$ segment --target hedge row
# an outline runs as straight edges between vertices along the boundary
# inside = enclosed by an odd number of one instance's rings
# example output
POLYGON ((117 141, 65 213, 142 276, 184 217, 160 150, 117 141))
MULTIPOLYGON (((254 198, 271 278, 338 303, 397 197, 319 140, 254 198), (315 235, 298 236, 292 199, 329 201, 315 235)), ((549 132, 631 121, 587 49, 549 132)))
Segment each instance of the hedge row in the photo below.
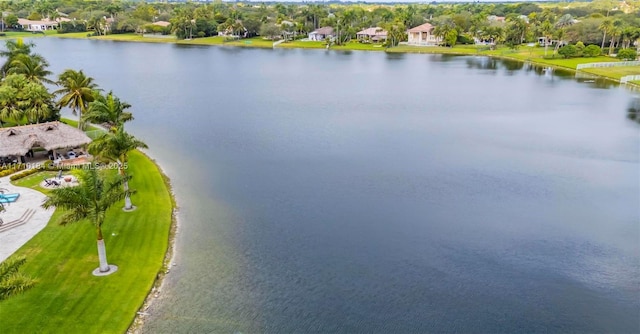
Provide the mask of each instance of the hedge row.
POLYGON ((10 180, 13 181, 20 179, 38 172, 41 170, 34 168, 31 169, 25 170, 19 173, 10 176, 10 180))

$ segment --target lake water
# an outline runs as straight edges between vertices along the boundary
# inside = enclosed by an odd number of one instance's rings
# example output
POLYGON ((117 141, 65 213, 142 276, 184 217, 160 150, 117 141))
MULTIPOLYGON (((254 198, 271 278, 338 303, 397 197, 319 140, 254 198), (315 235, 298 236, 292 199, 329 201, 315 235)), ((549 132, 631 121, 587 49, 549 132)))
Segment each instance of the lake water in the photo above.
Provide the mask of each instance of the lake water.
POLYGON ((156 303, 150 308, 144 333, 257 333, 566 332, 640 332, 640 227, 639 124, 627 118, 627 109, 638 94, 604 81, 583 82, 566 73, 552 73, 528 65, 485 58, 312 50, 269 50, 124 43, 38 38, 36 51, 46 56, 56 74, 65 68, 84 69, 99 85, 132 104, 135 120, 127 128, 150 145, 150 151, 171 177, 180 206, 176 262, 156 303))

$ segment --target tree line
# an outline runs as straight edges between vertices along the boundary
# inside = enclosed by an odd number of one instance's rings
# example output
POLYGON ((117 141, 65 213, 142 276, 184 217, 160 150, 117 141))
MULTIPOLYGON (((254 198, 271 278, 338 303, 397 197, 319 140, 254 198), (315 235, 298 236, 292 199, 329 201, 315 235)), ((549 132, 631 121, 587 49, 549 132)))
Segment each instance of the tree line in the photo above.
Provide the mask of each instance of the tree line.
POLYGON ((393 46, 407 38, 406 30, 426 22, 432 23, 436 28, 435 34, 448 46, 484 41, 516 47, 524 42, 536 42, 542 37, 549 41, 581 42, 586 45, 597 44, 603 49, 628 48, 640 37, 640 1, 597 0, 586 3, 557 4, 515 3, 480 3, 408 4, 390 5, 386 4, 294 3, 266 3, 246 2, 224 3, 220 1, 209 3, 182 2, 178 3, 162 2, 91 0, 46 0, 35 2, 23 0, 0 3, 0 7, 14 21, 19 17, 55 19, 62 16, 73 20, 62 24, 64 31, 89 30, 96 34, 121 33, 174 33, 178 38, 185 39, 213 36, 220 34, 243 38, 257 36, 271 37, 291 34, 303 36, 319 27, 330 26, 335 30, 335 44, 344 44, 355 38, 356 32, 369 27, 381 27, 388 32, 388 45, 393 46), (169 27, 153 25, 157 21, 171 22, 169 27))

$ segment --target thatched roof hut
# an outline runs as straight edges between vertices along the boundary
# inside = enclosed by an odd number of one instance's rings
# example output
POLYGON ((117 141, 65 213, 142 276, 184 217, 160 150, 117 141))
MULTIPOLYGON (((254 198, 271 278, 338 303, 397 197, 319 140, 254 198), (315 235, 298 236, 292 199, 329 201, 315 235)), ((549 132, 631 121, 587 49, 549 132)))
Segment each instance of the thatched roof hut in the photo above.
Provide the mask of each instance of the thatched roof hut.
POLYGON ((41 147, 48 151, 58 149, 72 148, 90 143, 91 139, 82 131, 60 122, 47 122, 49 123, 36 124, 6 128, 0 128, 0 157, 13 156, 24 156, 28 151, 34 147, 41 147))

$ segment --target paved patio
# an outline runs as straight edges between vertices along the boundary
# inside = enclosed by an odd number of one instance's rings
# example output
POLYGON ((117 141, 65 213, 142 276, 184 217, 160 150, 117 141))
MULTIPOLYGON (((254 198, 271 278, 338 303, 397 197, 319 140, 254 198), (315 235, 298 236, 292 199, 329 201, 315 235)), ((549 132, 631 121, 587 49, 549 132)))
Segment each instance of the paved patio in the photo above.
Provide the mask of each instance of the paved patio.
POLYGON ((0 178, 0 188, 6 189, 8 193, 19 193, 20 195, 16 202, 5 204, 6 211, 0 214, 0 216, 6 223, 19 218, 29 209, 35 210, 35 213, 29 221, 24 224, 0 233, 0 263, 6 259, 45 227, 49 221, 55 209, 44 210, 41 206, 46 196, 38 191, 32 189, 13 186, 10 182, 9 176, 0 178))

